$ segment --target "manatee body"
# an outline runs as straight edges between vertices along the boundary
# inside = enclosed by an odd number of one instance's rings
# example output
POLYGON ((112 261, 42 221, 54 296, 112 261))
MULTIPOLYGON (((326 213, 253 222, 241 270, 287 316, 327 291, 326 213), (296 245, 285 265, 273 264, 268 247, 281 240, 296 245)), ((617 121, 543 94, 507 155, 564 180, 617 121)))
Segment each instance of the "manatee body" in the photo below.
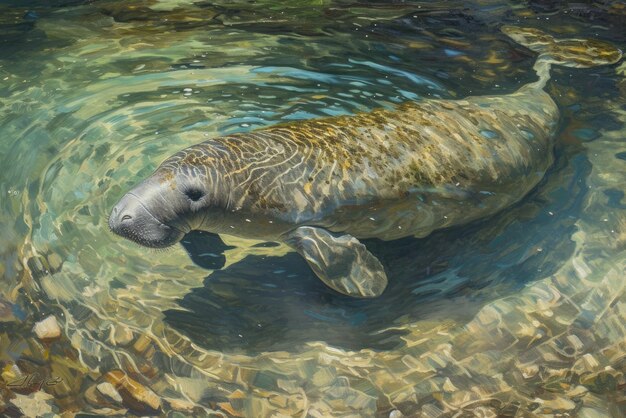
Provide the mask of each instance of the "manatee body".
POLYGON ((541 54, 534 69, 541 79, 508 95, 471 97, 461 100, 427 100, 405 103, 392 110, 382 109, 360 114, 284 124, 256 131, 215 138, 183 150, 164 161, 152 175, 125 195, 113 210, 108 224, 114 232, 148 247, 165 247, 178 242, 186 232, 197 229, 211 232, 286 243, 302 255, 320 279, 335 290, 352 296, 369 297, 381 294, 388 282, 383 266, 358 240, 364 238, 395 239, 407 236, 423 237, 436 229, 468 222, 494 213, 519 200, 539 182, 553 161, 552 141, 559 117, 558 107, 543 88, 549 77, 549 65, 555 63, 573 66, 589 66, 616 62, 622 53, 596 58, 581 65, 573 65, 581 51, 564 52, 555 46, 559 41, 537 31, 510 28, 506 34, 541 54))
POLYGON ((149 181, 151 187, 174 186, 182 192, 197 191, 201 202, 209 202, 214 213, 204 219, 187 219, 191 228, 206 227, 213 232, 269 240, 280 240, 280 236, 301 225, 322 227, 330 231, 348 233, 357 238, 395 239, 410 235, 425 236, 435 229, 468 221, 487 215, 518 200, 540 180, 552 161, 551 140, 558 118, 558 110, 550 97, 543 92, 521 91, 507 96, 472 97, 466 100, 428 100, 418 103, 407 103, 394 110, 379 110, 369 113, 280 125, 259 131, 216 138, 181 151, 165 161, 149 181))

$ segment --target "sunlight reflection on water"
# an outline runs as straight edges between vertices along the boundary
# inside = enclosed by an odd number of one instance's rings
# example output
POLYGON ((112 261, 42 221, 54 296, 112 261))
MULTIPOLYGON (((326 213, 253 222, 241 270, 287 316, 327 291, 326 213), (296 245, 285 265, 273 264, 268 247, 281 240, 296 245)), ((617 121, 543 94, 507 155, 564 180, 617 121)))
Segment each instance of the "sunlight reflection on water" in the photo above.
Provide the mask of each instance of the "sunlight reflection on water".
MULTIPOLYGON (((34 317, 62 311, 71 345, 81 353, 81 361, 92 369, 141 368, 145 351, 114 342, 119 329, 153 338, 158 354, 149 362, 161 380, 161 392, 182 393, 202 408, 214 408, 239 386, 287 393, 275 380, 309 381, 308 360, 331 375, 349 376, 354 386, 368 393, 361 408, 386 412, 424 397, 427 372, 412 359, 414 347, 425 347, 424 357, 449 343, 451 350, 469 345, 465 333, 473 330, 476 340, 467 355, 491 338, 472 328, 484 312, 504 300, 535 308, 524 295, 554 275, 560 282, 566 267, 593 271, 572 282, 572 294, 586 293, 587 277, 607 277, 624 266, 623 157, 624 147, 617 142, 625 119, 619 105, 625 82, 613 67, 588 70, 556 69, 549 90, 562 110, 562 129, 557 140, 556 163, 539 187, 519 204, 490 219, 420 239, 368 243, 392 273, 389 290, 373 302, 350 299, 333 293, 317 280, 300 259, 283 247, 226 237, 224 268, 215 271, 189 259, 212 256, 201 233, 189 237, 189 244, 163 252, 148 251, 109 234, 105 218, 118 198, 175 151, 213 136, 251 130, 283 121, 353 113, 423 98, 509 92, 532 79, 533 55, 499 35, 498 24, 549 17, 554 30, 583 37, 598 36, 624 46, 624 34, 598 28, 613 25, 612 15, 596 8, 596 28, 585 24, 585 14, 508 5, 504 0, 498 7, 483 9, 481 2, 443 12, 437 4, 423 3, 393 7, 345 7, 343 2, 321 2, 286 10, 291 19, 270 19, 267 4, 242 6, 237 12, 225 4, 213 7, 174 2, 146 3, 133 10, 118 2, 76 2, 55 9, 35 4, 6 6, 1 22, 4 52, 0 52, 0 214, 2 297, 15 302, 24 292, 38 302, 29 308, 34 317), (394 391, 382 377, 365 378, 366 374, 398 368, 398 357, 417 375, 405 377, 416 400, 375 400, 394 391), (277 375, 272 384, 260 383, 241 369, 277 375), (346 369, 325 357, 341 356, 346 369), (575 260, 587 250, 585 264, 575 260)), ((509 359, 526 350, 498 339, 499 359, 509 359)), ((483 363, 485 376, 508 370, 496 361, 483 363)), ((463 374, 448 366, 439 369, 441 380, 463 374)), ((504 334, 522 317, 502 317, 504 334)), ((310 399, 325 399, 311 388, 310 399)), ((605 294, 596 304, 609 304, 605 294)), ((587 352, 600 349, 591 342, 587 352)))

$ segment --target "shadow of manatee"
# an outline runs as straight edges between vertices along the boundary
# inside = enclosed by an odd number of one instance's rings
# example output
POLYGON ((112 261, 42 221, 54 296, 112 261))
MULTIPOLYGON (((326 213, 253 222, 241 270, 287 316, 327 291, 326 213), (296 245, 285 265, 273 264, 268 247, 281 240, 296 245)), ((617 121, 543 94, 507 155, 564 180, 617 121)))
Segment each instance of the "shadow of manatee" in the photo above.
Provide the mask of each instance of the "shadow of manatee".
MULTIPOLYGON (((300 256, 293 252, 281 257, 249 256, 225 269, 212 272, 204 282, 204 287, 193 289, 179 301, 181 309, 165 311, 165 321, 206 348, 229 352, 256 353, 271 350, 292 350, 308 342, 319 341, 347 349, 390 349, 402 343, 400 327, 417 320, 467 320, 487 302, 513 293, 528 282, 551 275, 571 256, 575 245, 570 239, 582 210, 587 187, 585 181, 591 166, 583 153, 569 156, 557 157, 556 164, 539 187, 520 203, 490 218, 464 226, 436 232, 423 239, 407 238, 391 242, 370 239, 364 243, 385 265, 390 279, 388 288, 381 297, 367 300, 350 298, 334 292, 317 279, 300 256)), ((187 250, 208 251, 202 245, 186 246, 187 250)), ((185 237, 187 241, 194 241, 198 235, 185 237)), ((191 259, 197 259, 198 254, 190 251, 191 259)))
POLYGON ((193 263, 200 267, 211 270, 220 269, 225 265, 226 259, 224 251, 235 248, 225 244, 218 235, 201 231, 191 231, 181 240, 181 244, 185 249, 189 255, 193 263))

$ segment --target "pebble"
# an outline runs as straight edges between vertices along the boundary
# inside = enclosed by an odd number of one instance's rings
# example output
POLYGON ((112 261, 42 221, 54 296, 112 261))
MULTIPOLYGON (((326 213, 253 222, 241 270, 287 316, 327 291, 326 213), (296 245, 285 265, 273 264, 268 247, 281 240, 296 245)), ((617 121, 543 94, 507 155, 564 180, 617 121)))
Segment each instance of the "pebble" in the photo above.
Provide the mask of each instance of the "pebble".
POLYGON ((137 340, 133 346, 134 350, 135 350, 139 353, 143 353, 149 347, 151 343, 151 339, 147 336, 145 335, 141 335, 137 340))
POLYGON ((459 390, 458 388, 454 386, 454 385, 449 378, 446 378, 444 382, 442 387, 444 391, 449 392, 454 392, 459 390))
POLYGON ((217 403, 217 405, 220 409, 224 411, 230 416, 238 417, 242 417, 244 416, 242 413, 235 409, 233 407, 229 402, 219 402, 221 403, 217 403))
POLYGON ((161 402, 159 397, 151 390, 128 376, 122 370, 114 370, 105 374, 104 379, 112 385, 120 395, 123 401, 124 406, 134 411, 144 414, 156 414, 161 408, 161 402))
POLYGON ((518 368, 522 374, 525 380, 526 379, 530 379, 536 376, 539 371, 539 367, 536 365, 533 364, 529 365, 523 365, 518 366, 518 368))
POLYGON ((123 402, 122 398, 118 392, 112 384, 108 382, 101 382, 96 387, 97 391, 108 400, 112 401, 116 403, 121 403, 123 402))
POLYGON ((579 366, 581 366, 582 370, 585 371, 595 371, 599 367, 599 363, 598 362, 592 354, 586 353, 588 354, 584 354, 574 367, 579 366))
POLYGON ((112 333, 112 337, 114 344, 122 346, 126 346, 133 340, 134 336, 133 332, 128 327, 121 325, 117 325, 119 326, 115 326, 114 330, 112 333))
POLYGON ((46 392, 40 391, 36 391, 31 394, 25 395, 15 394, 11 402, 14 405, 27 417, 36 417, 53 416, 53 415, 57 408, 53 406, 54 397, 46 392))
POLYGON ((315 372, 312 377, 311 381, 315 386, 319 387, 328 386, 335 378, 335 374, 333 373, 331 368, 322 368, 315 372))
POLYGON ((191 402, 185 400, 170 398, 166 398, 166 402, 170 407, 173 410, 186 413, 191 413, 195 410, 195 405, 191 402))
POLYGON ((566 394, 568 397, 574 399, 579 398, 584 396, 589 392, 587 388, 583 386, 579 385, 578 385, 568 391, 566 394))
POLYGON ((84 393, 84 396, 88 403, 94 406, 102 406, 105 404, 104 400, 100 395, 96 388, 96 384, 86 389, 84 393))
POLYGON ((541 404, 536 412, 543 414, 556 414, 565 413, 575 410, 577 405, 572 401, 568 399, 561 397, 554 397, 556 398, 545 400, 538 400, 541 404))
POLYGON ((61 268, 63 261, 59 255, 55 253, 52 253, 47 256, 47 258, 51 271, 54 272, 58 271, 61 268))
POLYGON ((593 392, 598 393, 604 393, 616 391, 618 379, 622 374, 610 369, 586 375, 580 378, 580 383, 593 392))
POLYGON ((59 325, 55 316, 51 315, 41 321, 36 323, 33 328, 33 331, 40 340, 52 340, 61 337, 61 329, 59 325))

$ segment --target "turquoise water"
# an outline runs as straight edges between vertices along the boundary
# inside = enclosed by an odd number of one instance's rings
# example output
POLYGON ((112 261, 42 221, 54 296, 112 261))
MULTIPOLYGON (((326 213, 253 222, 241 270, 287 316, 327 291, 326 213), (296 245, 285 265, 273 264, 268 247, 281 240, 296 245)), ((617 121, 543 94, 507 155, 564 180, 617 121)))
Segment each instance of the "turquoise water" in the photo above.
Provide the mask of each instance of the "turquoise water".
MULTIPOLYGON (((426 238, 367 242, 389 271, 389 289, 377 300, 356 300, 338 295, 318 281, 298 256, 282 246, 224 237, 228 248, 219 248, 205 234, 190 234, 183 244, 165 252, 148 251, 109 233, 106 223, 109 211, 120 197, 173 152, 213 136, 247 131, 285 121, 354 113, 426 98, 461 98, 469 95, 508 93, 533 79, 534 54, 499 33, 501 23, 538 27, 560 36, 603 39, 625 49, 624 4, 602 1, 592 6, 497 1, 413 2, 290 1, 278 6, 276 2, 89 1, 4 2, 0 7, 0 295, 13 307, 19 325, 9 327, 3 360, 11 364, 21 358, 15 342, 30 339, 32 323, 53 313, 62 325, 68 349, 78 352, 83 369, 76 393, 84 392, 100 373, 119 367, 163 397, 181 396, 205 412, 217 409, 237 387, 252 391, 245 410, 249 416, 269 416, 278 409, 258 409, 256 388, 274 391, 243 375, 233 378, 212 371, 197 358, 200 352, 223 359, 223 364, 302 379, 300 388, 313 404, 324 397, 306 386, 308 372, 300 372, 299 364, 317 358, 315 370, 331 368, 319 358, 332 349, 351 362, 368 353, 378 353, 371 365, 393 371, 393 355, 406 356, 414 336, 445 328, 447 335, 438 343, 457 345, 452 340, 472 328, 467 324, 499 300, 511 300, 542 280, 558 277, 569 267, 606 277, 624 273, 625 212, 624 67, 619 65, 587 69, 555 68, 547 89, 560 107, 562 116, 555 150, 556 162, 540 185, 515 206, 486 220, 436 233, 426 238), (145 355, 110 338, 119 329, 150 337, 156 348, 152 374, 132 369, 145 355), (172 342, 179 338, 194 346, 182 348, 172 342), (585 254, 585 268, 575 257, 585 254), (290 365, 280 369, 278 358, 290 365)), ((328 374, 346 376, 372 399, 355 410, 362 416, 386 415, 395 408, 410 416, 435 390, 407 383, 416 397, 396 402, 387 386, 370 378, 366 391, 358 382, 362 375, 333 365, 328 374)), ((603 313, 620 304, 624 297, 618 290, 599 295, 603 313)), ((494 348, 498 359, 511 359, 526 350, 506 344, 494 348)), ((572 291, 590 294, 592 285, 571 279, 572 291)), ((78 395, 63 405, 80 405, 81 411, 94 409, 78 395)), ((599 405, 611 414, 624 409, 603 398, 599 405)), ((591 341, 581 353, 594 353, 604 347, 591 341)), ((604 339, 605 347, 623 337, 617 334, 604 339)), ((458 372, 446 369, 439 372, 442 379, 458 372)), ((477 377, 466 384, 485 385, 477 377)), ((486 362, 485 375, 497 362, 486 362)), ((335 417, 344 410, 334 405, 335 417)), ((451 409, 437 404, 443 414, 451 409)))

